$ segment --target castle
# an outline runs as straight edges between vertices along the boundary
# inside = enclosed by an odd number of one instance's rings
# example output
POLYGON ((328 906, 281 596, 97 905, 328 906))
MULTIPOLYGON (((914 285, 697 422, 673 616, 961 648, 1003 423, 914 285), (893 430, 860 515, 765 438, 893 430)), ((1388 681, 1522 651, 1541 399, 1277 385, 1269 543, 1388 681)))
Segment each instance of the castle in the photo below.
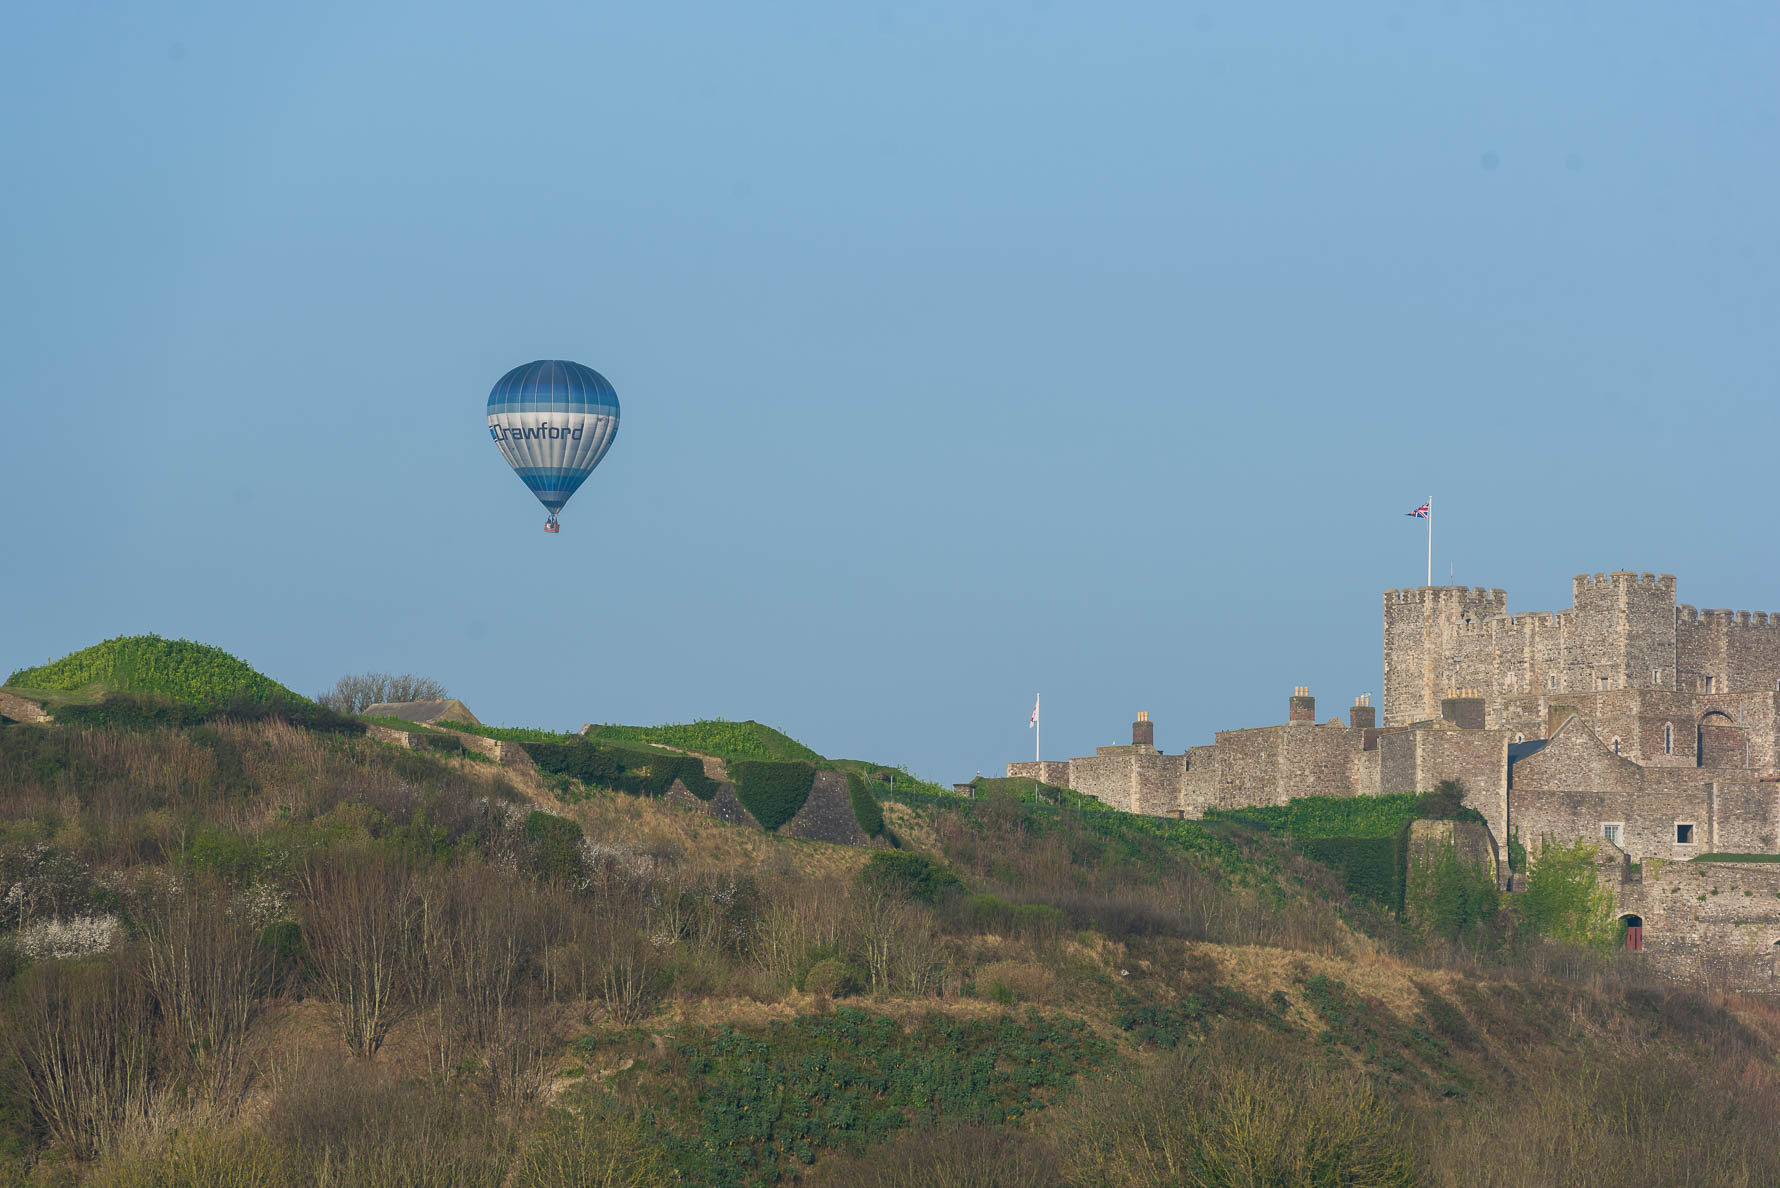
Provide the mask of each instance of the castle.
POLYGON ((1383 706, 1358 697, 1347 716, 1319 724, 1308 688, 1295 689, 1282 725, 1216 732, 1213 743, 1170 755, 1154 747, 1154 724, 1140 713, 1129 745, 1099 747, 1091 758, 1008 764, 1007 773, 1075 789, 1128 812, 1199 818, 1207 809, 1276 804, 1303 795, 1371 795, 1430 790, 1441 780, 1459 781, 1499 847, 1509 839, 1593 842, 1634 939, 1672 969, 1772 989, 1780 956, 1780 863, 1706 861, 1666 870, 1662 865, 1710 854, 1780 854, 1780 613, 1698 609, 1677 602, 1674 576, 1619 572, 1575 576, 1570 610, 1510 615, 1504 590, 1452 586, 1387 590, 1383 597, 1383 706))

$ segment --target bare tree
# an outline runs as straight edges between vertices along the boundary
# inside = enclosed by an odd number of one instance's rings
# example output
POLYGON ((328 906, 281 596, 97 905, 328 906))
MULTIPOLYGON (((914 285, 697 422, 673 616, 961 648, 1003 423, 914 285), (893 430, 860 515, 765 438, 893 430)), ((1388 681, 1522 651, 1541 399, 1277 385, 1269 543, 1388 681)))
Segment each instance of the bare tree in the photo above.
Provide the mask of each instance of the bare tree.
POLYGON ((241 1044, 270 986, 271 956, 251 924, 230 908, 223 888, 201 884, 166 896, 148 906, 142 917, 141 974, 162 1019, 168 1050, 186 1062, 193 1081, 212 1093, 225 1091, 233 1077, 241 1044))
POLYGON ((393 1024, 413 1008, 420 988, 419 900, 410 875, 400 862, 375 851, 321 851, 314 858, 303 880, 302 926, 346 1043, 356 1056, 369 1057, 377 1052, 393 1024))
POLYGON ((16 1061, 33 1109, 52 1136, 78 1158, 92 1158, 112 1143, 122 1128, 145 1117, 150 1104, 152 1052, 151 1011, 141 980, 126 954, 91 963, 45 962, 27 972, 16 988, 10 1010, 0 1026, 0 1053, 16 1061))
POLYGON ((317 696, 316 701, 325 708, 341 714, 359 714, 372 705, 385 703, 443 699, 449 696, 446 687, 439 681, 409 673, 395 675, 379 672, 342 676, 332 689, 317 696))

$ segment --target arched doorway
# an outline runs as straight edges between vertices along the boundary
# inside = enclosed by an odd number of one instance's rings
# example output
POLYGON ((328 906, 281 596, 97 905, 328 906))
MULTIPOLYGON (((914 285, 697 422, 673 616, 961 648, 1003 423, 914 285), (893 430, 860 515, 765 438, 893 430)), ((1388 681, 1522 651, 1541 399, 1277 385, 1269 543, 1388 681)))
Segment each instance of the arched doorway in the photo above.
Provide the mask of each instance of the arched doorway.
POLYGON ((1641 951, 1643 947, 1643 938, 1642 933, 1643 921, 1641 916, 1634 914, 1627 914, 1620 917, 1620 921, 1624 928, 1624 948, 1630 951, 1641 951))

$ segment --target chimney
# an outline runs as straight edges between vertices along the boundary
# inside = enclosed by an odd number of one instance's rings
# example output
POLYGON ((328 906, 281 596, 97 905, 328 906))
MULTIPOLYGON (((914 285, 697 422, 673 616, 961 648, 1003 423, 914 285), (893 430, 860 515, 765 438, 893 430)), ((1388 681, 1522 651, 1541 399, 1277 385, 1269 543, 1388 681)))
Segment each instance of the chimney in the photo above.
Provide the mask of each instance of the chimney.
POLYGON ((1315 724, 1315 699, 1309 693, 1308 686, 1296 686, 1289 703, 1289 723, 1298 723, 1315 724))
POLYGON ((1154 747, 1154 728, 1147 711, 1139 711, 1132 727, 1132 745, 1154 747))
POLYGON ((1369 693, 1356 698, 1353 706, 1350 710, 1350 729, 1376 729, 1376 707, 1372 706, 1369 693))

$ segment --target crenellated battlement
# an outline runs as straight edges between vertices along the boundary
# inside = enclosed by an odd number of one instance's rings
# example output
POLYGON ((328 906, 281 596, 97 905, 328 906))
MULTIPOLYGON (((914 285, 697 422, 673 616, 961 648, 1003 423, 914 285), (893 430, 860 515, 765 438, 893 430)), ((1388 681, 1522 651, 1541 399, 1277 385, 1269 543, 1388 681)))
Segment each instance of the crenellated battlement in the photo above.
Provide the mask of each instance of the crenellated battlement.
POLYGON ((1676 585, 1675 574, 1636 573, 1629 571, 1613 571, 1609 573, 1578 574, 1573 577, 1573 593, 1578 596, 1591 591, 1597 593, 1624 588, 1629 591, 1636 590, 1652 595, 1673 595, 1676 585))
POLYGON ((1384 603, 1420 602, 1430 599, 1439 599, 1441 595, 1455 596, 1462 601, 1481 601, 1486 604, 1506 608, 1507 590, 1500 588, 1458 586, 1431 586, 1390 589, 1384 591, 1384 603))
POLYGON ((1691 605, 1682 604, 1676 608, 1677 622, 1722 628, 1741 627, 1765 629, 1780 628, 1780 612, 1769 612, 1712 608, 1698 609, 1691 605))

